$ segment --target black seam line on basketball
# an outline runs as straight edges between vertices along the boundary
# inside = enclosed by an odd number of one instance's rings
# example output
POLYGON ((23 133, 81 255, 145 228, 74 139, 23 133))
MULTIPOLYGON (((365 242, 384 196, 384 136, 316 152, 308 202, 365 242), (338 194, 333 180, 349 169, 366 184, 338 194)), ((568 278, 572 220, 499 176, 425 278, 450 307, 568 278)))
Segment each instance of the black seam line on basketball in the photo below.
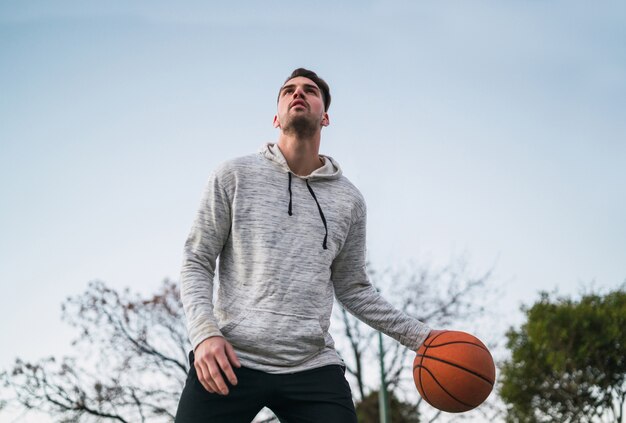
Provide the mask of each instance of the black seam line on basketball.
MULTIPOLYGON (((420 364, 422 363, 424 358, 427 358, 441 362, 452 366, 463 370, 476 376, 490 384, 491 386, 495 383, 491 381, 478 373, 466 368, 451 362, 435 357, 417 354, 422 357, 420 364)), ((420 365, 416 365, 414 368, 416 367, 420 365)))
POLYGON ((460 400, 443 387, 436 378, 434 374, 427 368, 425 367, 421 367, 430 374, 432 378, 443 391, 453 399, 461 404, 462 404, 468 407, 475 408, 477 405, 470 404, 460 400))
POLYGON ((427 393, 422 383, 422 369, 426 370, 423 366, 419 365, 415 366, 420 369, 419 370, 418 375, 419 373, 419 384, 422 389, 421 389, 425 400, 429 403, 430 403, 427 393))
POLYGON ((424 342, 424 346, 427 348, 440 336, 449 331, 445 331, 438 334, 431 340, 429 344, 426 344, 426 342, 428 339, 424 342))
MULTIPOLYGON (((420 370, 419 372, 419 385, 423 387, 422 382, 422 375, 420 370)), ((419 365, 421 369, 422 362, 423 364, 424 355, 422 355, 420 361, 419 365)), ((424 392, 424 396, 427 402, 429 402, 425 391, 422 389, 424 392)), ((428 346, 425 346, 425 348, 424 352, 426 353, 428 349, 428 346)), ((415 368, 414 369, 415 371, 415 368)))
MULTIPOLYGON (((420 369, 423 368, 421 365, 423 362, 424 357, 428 350, 431 344, 440 336, 447 331, 445 331, 438 334, 431 340, 429 344, 425 343, 429 340, 427 339, 425 340, 423 346, 424 344, 424 353, 421 357, 420 364, 420 369)), ((421 386, 423 387, 422 382, 422 376, 421 369, 418 374, 419 374, 420 387, 421 386)), ((426 393, 427 392, 423 389, 424 397, 425 398, 427 402, 429 402, 426 393)), ((435 377, 431 375, 433 378, 435 377)), ((427 370, 426 368, 423 369, 427 370)))
POLYGON ((485 347, 481 345, 468 341, 451 341, 442 344, 434 345, 430 344, 429 348, 436 348, 441 346, 445 346, 453 344, 466 344, 475 346, 488 352, 490 351, 485 347))

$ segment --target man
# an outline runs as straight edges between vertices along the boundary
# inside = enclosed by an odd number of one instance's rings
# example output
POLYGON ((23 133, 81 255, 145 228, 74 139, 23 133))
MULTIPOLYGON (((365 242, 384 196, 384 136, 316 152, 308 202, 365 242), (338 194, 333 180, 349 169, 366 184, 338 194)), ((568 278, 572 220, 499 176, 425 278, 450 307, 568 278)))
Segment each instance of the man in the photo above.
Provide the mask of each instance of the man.
POLYGON ((344 365, 335 350, 333 340, 328 332, 334 295, 346 309, 371 326, 416 351, 429 333, 431 328, 395 309, 378 294, 368 280, 365 267, 366 205, 361 193, 344 177, 337 162, 329 156, 319 155, 322 128, 329 125, 328 109, 331 99, 328 85, 312 71, 300 68, 291 74, 279 91, 274 125, 280 132, 277 144, 265 144, 259 153, 226 162, 212 173, 185 249, 182 271, 181 294, 193 349, 190 354, 191 368, 178 408, 176 422, 247 423, 265 406, 271 409, 283 423, 318 422, 332 423, 357 422, 349 386, 344 376, 344 365), (219 261, 218 275, 214 297, 214 278, 219 261))

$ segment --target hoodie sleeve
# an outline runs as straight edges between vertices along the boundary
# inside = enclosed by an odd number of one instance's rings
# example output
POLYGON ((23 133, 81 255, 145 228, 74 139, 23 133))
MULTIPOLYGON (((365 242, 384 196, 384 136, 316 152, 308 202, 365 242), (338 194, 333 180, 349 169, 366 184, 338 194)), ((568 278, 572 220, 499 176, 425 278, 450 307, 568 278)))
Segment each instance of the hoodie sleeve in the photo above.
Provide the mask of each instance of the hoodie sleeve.
POLYGON ((186 317, 189 336, 193 349, 204 340, 212 336, 222 336, 213 312, 213 282, 215 274, 216 260, 228 238, 231 225, 231 209, 230 202, 219 179, 218 173, 214 172, 210 177, 205 189, 203 198, 184 248, 181 276, 181 298, 186 317))
POLYGON ((331 268, 336 297, 346 310, 373 328, 386 334, 412 350, 417 350, 422 344, 430 332, 430 328, 418 320, 398 310, 385 300, 370 283, 366 270, 366 256, 365 252, 366 230, 366 215, 365 214, 352 224, 343 247, 341 251, 335 259, 331 268))

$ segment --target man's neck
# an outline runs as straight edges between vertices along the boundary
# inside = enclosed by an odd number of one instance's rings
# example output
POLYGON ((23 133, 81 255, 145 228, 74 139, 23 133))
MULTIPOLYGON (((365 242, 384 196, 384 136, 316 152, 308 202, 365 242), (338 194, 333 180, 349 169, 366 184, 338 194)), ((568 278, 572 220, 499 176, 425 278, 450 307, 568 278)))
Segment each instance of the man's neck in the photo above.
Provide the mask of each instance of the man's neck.
POLYGON ((317 169, 323 166, 323 161, 320 160, 319 151, 321 137, 319 133, 315 136, 307 139, 301 139, 281 133, 278 141, 278 145, 290 168, 294 174, 301 176, 307 176, 317 169))

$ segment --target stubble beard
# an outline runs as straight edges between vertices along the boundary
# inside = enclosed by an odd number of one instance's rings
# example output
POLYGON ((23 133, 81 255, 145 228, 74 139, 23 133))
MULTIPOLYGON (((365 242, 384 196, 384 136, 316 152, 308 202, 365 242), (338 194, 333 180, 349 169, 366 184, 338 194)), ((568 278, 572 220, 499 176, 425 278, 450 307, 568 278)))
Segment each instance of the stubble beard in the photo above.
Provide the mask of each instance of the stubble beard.
POLYGON ((287 135, 294 136, 297 138, 309 138, 313 136, 320 127, 321 121, 310 116, 302 115, 295 115, 297 116, 288 117, 282 127, 282 131, 287 135))

